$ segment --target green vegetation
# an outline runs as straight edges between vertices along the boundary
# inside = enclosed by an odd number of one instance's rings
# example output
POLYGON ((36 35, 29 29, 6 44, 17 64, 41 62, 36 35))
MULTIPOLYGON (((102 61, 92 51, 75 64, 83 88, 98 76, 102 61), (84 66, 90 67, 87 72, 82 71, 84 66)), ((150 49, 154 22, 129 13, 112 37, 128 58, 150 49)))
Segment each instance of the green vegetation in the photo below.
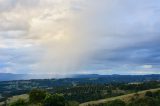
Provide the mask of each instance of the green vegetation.
MULTIPOLYGON (((60 79, 56 80, 52 79, 48 80, 36 80, 16 81, 12 81, 0 82, 0 92, 1 96, 0 101, 0 106, 2 105, 7 106, 4 104, 9 104, 14 106, 14 104, 19 105, 17 104, 25 103, 25 105, 30 106, 50 106, 54 105, 63 106, 78 106, 79 102, 81 106, 85 106, 82 104, 90 104, 89 100, 90 101, 92 101, 91 105, 94 104, 101 104, 108 102, 108 103, 104 105, 111 106, 109 105, 114 106, 114 103, 123 105, 124 103, 128 105, 131 99, 135 100, 139 97, 146 96, 145 100, 149 100, 147 99, 156 97, 153 91, 144 91, 144 90, 160 88, 160 81, 156 80, 157 81, 132 82, 119 82, 115 81, 108 83, 105 78, 95 78, 90 79, 86 78, 82 79, 60 79), (23 100, 25 101, 23 102, 19 102, 23 100), (131 98, 134 97, 136 98, 131 98)), ((116 79, 117 75, 113 77, 116 79)), ((154 101, 155 102, 158 100, 154 101)))
POLYGON ((5 105, 10 106, 78 106, 79 104, 78 102, 72 101, 66 101, 63 95, 61 94, 51 94, 44 90, 38 89, 33 89, 29 94, 29 101, 23 99, 19 99, 13 102, 8 103, 5 105))
POLYGON ((32 103, 43 103, 43 101, 46 97, 46 91, 38 89, 33 89, 29 94, 29 101, 32 103))
POLYGON ((44 100, 44 104, 43 102, 44 106, 65 106, 65 99, 63 95, 57 94, 51 95, 53 94, 47 94, 44 100))
POLYGON ((155 92, 148 91, 146 92, 144 97, 140 97, 136 98, 133 97, 132 102, 131 100, 127 106, 160 106, 160 90, 159 90, 155 92))
POLYGON ((27 106, 27 102, 23 99, 18 99, 18 100, 9 104, 9 106, 27 106))
POLYGON ((126 105, 124 101, 117 99, 118 100, 110 101, 109 102, 104 105, 106 106, 125 106, 126 105))
POLYGON ((113 98, 110 98, 107 100, 108 99, 104 100, 99 100, 97 101, 80 104, 80 106, 160 106, 160 89, 152 89, 150 90, 144 91, 137 93, 121 96, 113 98))
POLYGON ((79 103, 75 101, 70 101, 66 102, 65 106, 79 106, 79 103))

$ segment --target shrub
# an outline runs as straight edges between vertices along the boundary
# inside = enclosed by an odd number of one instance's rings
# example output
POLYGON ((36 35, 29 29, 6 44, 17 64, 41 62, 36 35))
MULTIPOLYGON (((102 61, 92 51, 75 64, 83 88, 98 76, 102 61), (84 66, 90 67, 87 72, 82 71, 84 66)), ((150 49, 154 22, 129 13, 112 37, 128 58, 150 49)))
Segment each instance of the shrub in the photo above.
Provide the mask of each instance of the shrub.
POLYGON ((64 105, 67 106, 79 106, 79 103, 75 101, 69 101, 64 105))
POLYGON ((159 104, 157 100, 151 97, 143 97, 145 98, 140 98, 134 101, 130 101, 132 102, 127 105, 128 106, 159 106, 159 104))
POLYGON ((9 104, 9 106, 27 106, 27 104, 25 100, 23 99, 18 99, 18 100, 9 104))
POLYGON ((29 94, 29 99, 31 103, 43 103, 44 100, 46 96, 46 91, 38 89, 33 89, 29 94))
POLYGON ((125 102, 121 100, 117 99, 118 100, 110 101, 103 106, 126 106, 125 102))
POLYGON ((64 95, 57 94, 51 95, 53 94, 47 94, 44 100, 44 106, 65 106, 65 100, 63 96, 64 95))
POLYGON ((145 94, 145 96, 152 97, 153 95, 154 94, 150 91, 147 91, 145 94))

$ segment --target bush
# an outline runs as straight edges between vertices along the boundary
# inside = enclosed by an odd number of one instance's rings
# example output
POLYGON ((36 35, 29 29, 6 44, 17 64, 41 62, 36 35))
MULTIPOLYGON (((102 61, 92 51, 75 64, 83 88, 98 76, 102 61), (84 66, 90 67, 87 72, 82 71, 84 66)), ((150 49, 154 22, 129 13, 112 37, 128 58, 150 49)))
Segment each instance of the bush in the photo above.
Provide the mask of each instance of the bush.
POLYGON ((152 97, 153 95, 154 94, 150 91, 147 91, 145 94, 145 96, 152 97))
POLYGON ((153 92, 153 97, 158 98, 159 98, 160 101, 160 90, 159 90, 155 92, 153 92))
POLYGON ((103 106, 126 106, 125 102, 121 100, 117 99, 118 100, 110 101, 103 106))
POLYGON ((67 106, 79 106, 79 103, 75 101, 69 101, 64 105, 67 106))
POLYGON ((18 99, 17 101, 13 102, 10 104, 8 105, 11 106, 27 106, 27 104, 25 100, 23 99, 18 99))
POLYGON ((31 103, 43 103, 44 100, 46 96, 46 91, 38 89, 33 89, 29 94, 29 99, 31 103))
POLYGON ((44 100, 44 106, 65 106, 65 100, 63 96, 64 95, 57 94, 51 95, 53 94, 47 94, 44 100))
POLYGON ((127 105, 129 106, 159 106, 159 104, 157 100, 151 97, 143 97, 145 98, 141 98, 134 101, 130 101, 132 102, 127 105))

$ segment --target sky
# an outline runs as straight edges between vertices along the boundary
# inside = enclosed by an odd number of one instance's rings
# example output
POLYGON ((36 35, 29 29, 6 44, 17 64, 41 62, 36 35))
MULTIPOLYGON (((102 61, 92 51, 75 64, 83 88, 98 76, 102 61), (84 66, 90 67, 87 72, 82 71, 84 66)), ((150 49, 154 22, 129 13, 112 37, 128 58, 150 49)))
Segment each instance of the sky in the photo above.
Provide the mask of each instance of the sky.
POLYGON ((133 74, 137 75, 142 74, 160 74, 160 29, 160 0, 0 0, 0 73, 36 74, 53 74, 54 76, 59 75, 86 74, 133 74))

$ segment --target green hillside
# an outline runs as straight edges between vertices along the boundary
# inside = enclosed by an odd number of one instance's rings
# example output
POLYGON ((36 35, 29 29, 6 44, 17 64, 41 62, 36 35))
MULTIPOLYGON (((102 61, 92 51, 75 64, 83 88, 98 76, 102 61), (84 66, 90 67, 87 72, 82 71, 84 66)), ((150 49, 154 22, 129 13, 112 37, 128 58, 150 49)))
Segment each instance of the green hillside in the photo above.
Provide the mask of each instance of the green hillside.
MULTIPOLYGON (((118 99, 123 100, 121 101, 128 102, 134 95, 135 97, 136 93, 132 93, 130 94, 124 95, 110 98, 97 100, 98 101, 93 101, 87 102, 80 104, 80 106, 84 106, 93 105, 104 103, 118 99)), ((154 92, 160 90, 160 88, 157 88, 158 89, 143 90, 145 91, 136 92, 140 95, 138 96, 142 96, 143 97, 146 92, 149 91, 154 92)))

